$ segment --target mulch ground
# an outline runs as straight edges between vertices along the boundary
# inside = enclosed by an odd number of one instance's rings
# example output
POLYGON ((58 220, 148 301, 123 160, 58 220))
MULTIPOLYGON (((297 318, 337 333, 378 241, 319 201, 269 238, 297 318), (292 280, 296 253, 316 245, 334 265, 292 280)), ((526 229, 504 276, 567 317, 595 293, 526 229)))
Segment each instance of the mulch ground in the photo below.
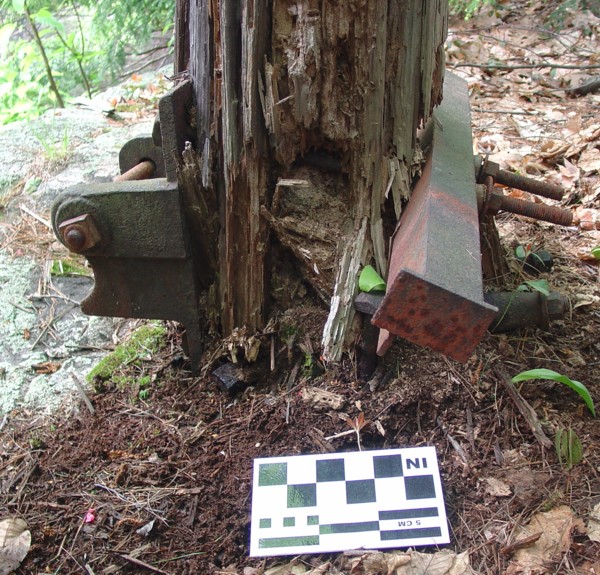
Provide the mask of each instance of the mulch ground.
MULTIPOLYGON (((358 379, 353 357, 323 371, 306 363, 308 337, 318 364, 320 334, 313 326, 322 324, 328 312, 307 301, 296 310, 298 336, 293 344, 284 331, 262 336, 263 355, 268 356, 274 337, 275 369, 266 364, 254 369, 254 385, 232 396, 221 389, 209 372, 194 378, 181 361, 179 335, 171 326, 168 345, 154 357, 128 369, 132 385, 119 386, 106 381, 90 396, 94 413, 82 402, 77 409, 46 420, 27 412, 13 412, 0 425, 0 515, 25 517, 32 534, 32 547, 17 573, 80 573, 259 574, 281 561, 248 558, 252 461, 257 457, 357 450, 355 433, 330 438, 350 429, 348 422, 363 414, 367 423, 360 432, 362 449, 430 445, 437 449, 451 531, 451 550, 469 553, 472 568, 478 573, 503 573, 511 564, 515 530, 537 512, 565 505, 584 521, 600 499, 600 428, 579 397, 558 383, 537 381, 523 384, 519 392, 536 413, 542 432, 552 441, 557 430, 572 428, 583 443, 584 458, 570 469, 560 463, 553 448, 545 448, 507 390, 507 378, 525 369, 547 367, 584 383, 600 404, 600 321, 598 264, 585 255, 599 240, 593 225, 565 229, 504 215, 498 220, 507 249, 519 244, 547 248, 555 257, 554 271, 541 277, 570 298, 574 308, 549 330, 529 329, 506 335, 488 335, 465 365, 404 342, 397 342, 371 382, 358 379), (135 381, 150 375, 152 383, 143 400, 135 381), (316 397, 315 390, 330 392, 340 402, 335 406, 316 397)), ((517 101, 527 117, 560 109, 565 122, 543 126, 548 139, 564 139, 568 122, 578 117, 580 134, 595 124, 598 97, 567 99, 564 92, 551 92, 527 71, 527 96, 520 95, 509 70, 472 69, 467 76, 473 89, 474 129, 477 145, 505 148, 507 164, 554 175, 571 185, 564 206, 591 210, 591 222, 598 207, 598 171, 563 172, 556 167, 569 151, 547 158, 542 157, 543 141, 527 139, 501 110, 517 101)), ((520 3, 522 11, 494 21, 476 20, 456 32, 470 37, 461 53, 451 49, 448 63, 464 62, 477 35, 479 61, 496 46, 511 51, 506 39, 508 25, 529 26, 525 18, 542 18, 542 12, 527 13, 533 3, 520 3)), ((572 534, 570 549, 548 568, 550 573, 598 573, 599 547, 580 528, 572 534)), ((327 573, 350 573, 350 554, 296 557, 295 564, 314 568, 328 563, 327 573)), ((566 160, 576 167, 584 152, 598 145, 598 135, 566 160)), ((534 279, 517 267, 508 284, 534 279)), ((513 47, 510 56, 515 63, 524 54, 513 47)), ((355 562, 353 573, 365 573, 355 562)))

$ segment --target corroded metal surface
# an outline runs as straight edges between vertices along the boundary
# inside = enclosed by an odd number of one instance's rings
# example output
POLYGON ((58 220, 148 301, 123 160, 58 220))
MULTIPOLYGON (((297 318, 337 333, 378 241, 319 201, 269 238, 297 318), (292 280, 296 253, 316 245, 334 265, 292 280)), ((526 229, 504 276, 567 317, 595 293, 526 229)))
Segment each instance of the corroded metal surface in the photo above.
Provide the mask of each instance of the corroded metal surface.
POLYGON ((472 147, 468 98, 466 82, 447 72, 444 88, 444 101, 434 113, 433 139, 425 169, 413 193, 396 231, 391 254, 386 294, 372 321, 381 329, 377 353, 384 354, 395 335, 445 354, 460 361, 466 361, 483 336, 498 310, 484 301, 479 238, 479 220, 472 163, 472 147))
POLYGON ((114 179, 117 181, 126 181, 121 177, 147 160, 153 164, 152 173, 142 177, 127 178, 130 180, 137 179, 144 179, 152 177, 157 178, 165 178, 165 162, 163 158, 163 151, 161 147, 156 146, 151 137, 137 137, 126 142, 119 152, 119 167, 121 175, 114 179))
POLYGON ((86 256, 93 270, 95 282, 93 290, 81 304, 82 311, 89 315, 175 320, 185 325, 190 359, 194 370, 199 368, 201 351, 199 270, 195 266, 193 253, 177 185, 162 178, 144 181, 116 182, 109 184, 83 184, 72 188, 57 198, 52 211, 52 220, 56 235, 70 249, 86 256))
POLYGON ((564 194, 564 189, 560 186, 551 183, 538 180, 501 169, 499 164, 477 155, 474 158, 477 181, 483 183, 486 177, 491 176, 495 182, 505 186, 526 191, 530 193, 551 199, 557 200, 561 200, 564 194))

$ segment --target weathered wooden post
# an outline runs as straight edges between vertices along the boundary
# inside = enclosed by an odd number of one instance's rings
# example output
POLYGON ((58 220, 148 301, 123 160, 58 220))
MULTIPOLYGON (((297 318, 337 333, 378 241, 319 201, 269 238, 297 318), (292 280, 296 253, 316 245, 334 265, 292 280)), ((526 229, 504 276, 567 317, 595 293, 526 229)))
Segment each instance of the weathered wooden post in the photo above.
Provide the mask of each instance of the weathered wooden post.
POLYGON ((291 250, 309 282, 322 297, 330 299, 331 309, 323 337, 325 359, 338 360, 354 313, 352 305, 360 267, 372 261, 383 275, 387 269, 389 233, 409 196, 413 177, 421 162, 415 135, 441 99, 444 69, 443 43, 447 32, 447 0, 409 0, 386 2, 371 0, 247 0, 178 0, 176 71, 190 74, 195 98, 197 177, 202 192, 217 199, 220 225, 216 277, 217 310, 224 336, 236 327, 260 330, 267 316, 268 256, 270 242, 278 241, 291 250), (308 244, 304 248, 279 208, 305 194, 318 209, 307 209, 302 233, 308 244), (326 256, 310 248, 317 239, 330 250, 326 256), (324 222, 334 212, 340 216, 324 222))

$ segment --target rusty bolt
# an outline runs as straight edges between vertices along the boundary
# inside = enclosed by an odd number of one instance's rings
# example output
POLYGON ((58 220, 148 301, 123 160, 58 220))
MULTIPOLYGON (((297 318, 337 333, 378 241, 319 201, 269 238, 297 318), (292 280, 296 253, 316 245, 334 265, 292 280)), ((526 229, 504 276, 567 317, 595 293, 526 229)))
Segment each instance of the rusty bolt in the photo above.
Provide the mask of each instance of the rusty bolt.
POLYGON ((571 211, 552 206, 542 203, 539 204, 504 195, 503 193, 495 190, 493 186, 494 182, 492 176, 487 176, 485 180, 485 190, 478 185, 476 189, 479 196, 478 203, 483 204, 482 213, 486 214, 494 215, 500 211, 505 211, 560 225, 569 226, 572 222, 573 215, 571 211))
POLYGON ((100 241, 101 237, 91 215, 84 214, 61 222, 58 227, 63 243, 72 251, 76 253, 83 253, 95 247, 100 241))

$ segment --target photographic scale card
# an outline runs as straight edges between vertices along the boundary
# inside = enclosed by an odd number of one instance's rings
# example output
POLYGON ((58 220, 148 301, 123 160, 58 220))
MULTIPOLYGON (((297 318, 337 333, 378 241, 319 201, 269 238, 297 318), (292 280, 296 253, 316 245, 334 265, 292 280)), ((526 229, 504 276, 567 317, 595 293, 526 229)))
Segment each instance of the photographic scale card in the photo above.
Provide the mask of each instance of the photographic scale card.
POLYGON ((363 548, 371 549, 400 548, 449 543, 449 533, 436 453, 434 446, 370 451, 254 459, 250 556, 269 556, 329 552, 363 548))

